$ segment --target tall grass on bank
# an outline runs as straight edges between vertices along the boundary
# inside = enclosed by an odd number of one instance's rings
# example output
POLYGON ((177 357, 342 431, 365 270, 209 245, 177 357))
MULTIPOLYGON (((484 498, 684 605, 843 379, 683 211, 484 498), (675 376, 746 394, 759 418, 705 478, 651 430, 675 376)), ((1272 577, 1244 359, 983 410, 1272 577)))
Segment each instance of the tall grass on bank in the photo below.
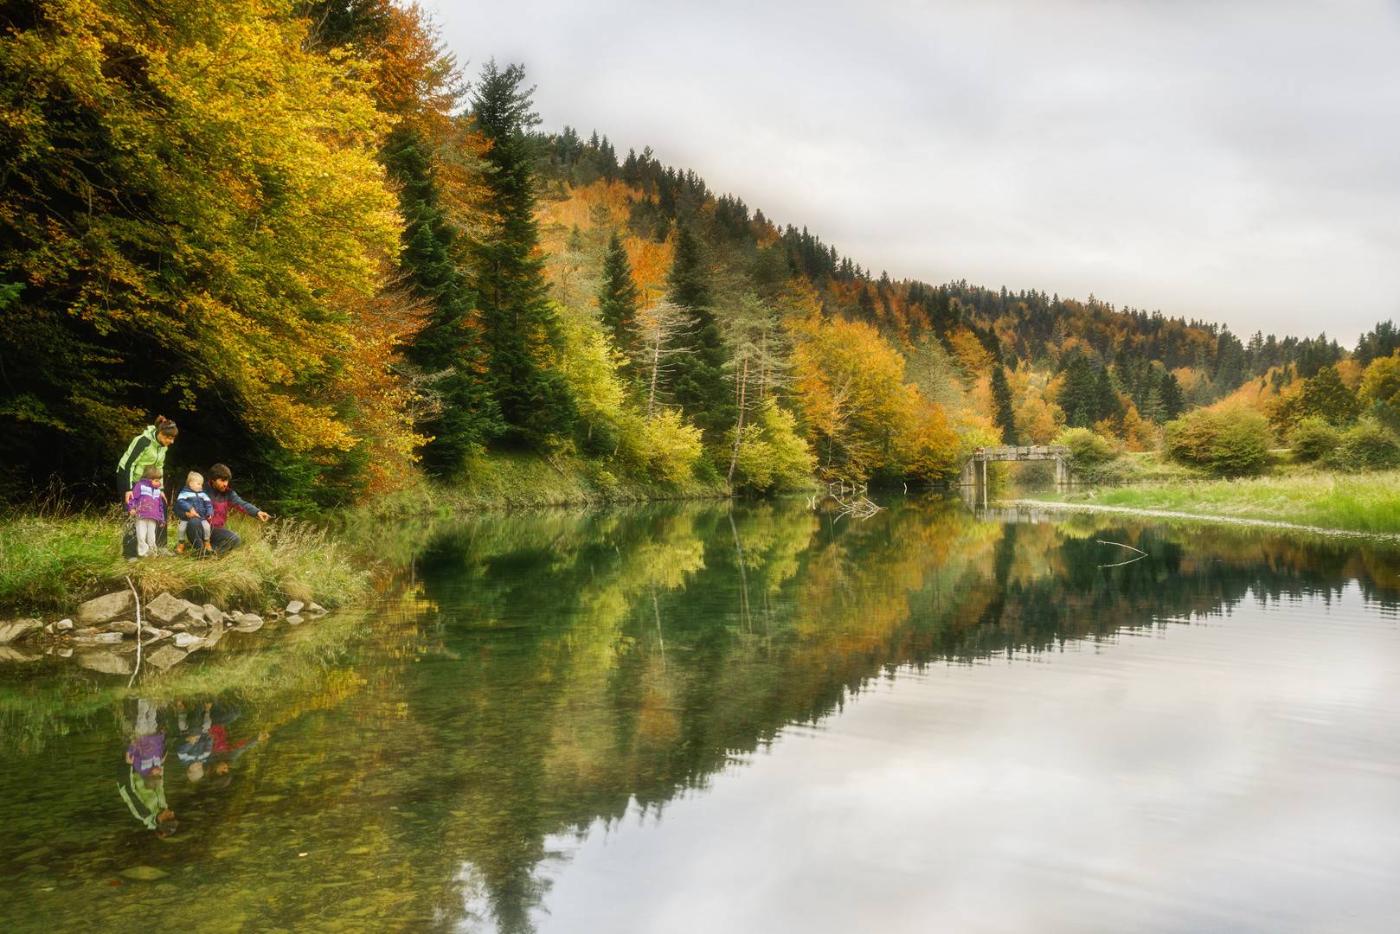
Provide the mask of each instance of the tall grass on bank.
POLYGON ((250 521, 233 521, 244 542, 239 549, 212 561, 172 555, 129 562, 120 556, 124 523, 115 517, 87 514, 60 516, 14 514, 0 517, 0 612, 37 614, 70 613, 81 600, 125 586, 128 574, 146 598, 166 591, 199 602, 211 602, 224 608, 256 609, 293 599, 314 600, 333 606, 355 601, 368 589, 370 575, 354 561, 349 548, 323 530, 292 520, 277 520, 266 526, 250 521))
POLYGON ((1334 529, 1393 534, 1400 533, 1400 471, 1346 474, 1301 470, 1282 475, 1232 480, 1197 480, 1161 485, 1103 488, 1052 497, 1075 502, 1091 502, 1097 505, 1280 521, 1334 529))

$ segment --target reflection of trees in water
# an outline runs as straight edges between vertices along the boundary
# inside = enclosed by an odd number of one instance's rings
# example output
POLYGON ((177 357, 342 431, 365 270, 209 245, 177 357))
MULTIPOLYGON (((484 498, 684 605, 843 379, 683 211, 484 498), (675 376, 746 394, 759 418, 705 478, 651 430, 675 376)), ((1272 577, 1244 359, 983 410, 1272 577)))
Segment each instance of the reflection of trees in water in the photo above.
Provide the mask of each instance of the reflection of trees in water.
MULTIPOLYGON (((728 507, 687 505, 593 514, 547 513, 490 518, 455 525, 416 549, 412 615, 387 617, 370 629, 357 666, 303 667, 272 709, 259 712, 287 726, 265 753, 278 767, 236 787, 217 815, 230 824, 220 843, 255 864, 266 839, 318 839, 343 851, 338 870, 363 879, 354 893, 320 902, 318 921, 353 920, 367 899, 376 914, 414 926, 448 926, 476 909, 502 930, 527 930, 546 893, 551 840, 625 816, 632 805, 659 814, 672 799, 773 740, 785 726, 827 717, 870 679, 904 664, 969 660, 997 653, 1049 650, 1069 639, 1098 637, 1165 618, 1226 611, 1246 599, 1332 598, 1351 580, 1371 599, 1395 603, 1396 551, 1349 543, 1299 542, 1255 531, 1171 529, 1082 519, 1055 525, 981 523, 937 505, 892 508, 863 523, 826 522, 794 503, 728 507), (1120 553, 1095 539, 1131 543, 1151 556, 1135 564, 1104 570, 1120 553), (273 789, 295 796, 296 807, 271 812, 256 799, 273 789), (258 813, 262 826, 241 830, 242 813, 258 813)), ((224 873, 218 898, 255 915, 274 893, 284 913, 303 903, 290 878, 243 879, 224 873)))
POLYGON ((616 522, 600 536, 593 530, 542 529, 537 536, 485 528, 436 543, 429 552, 451 549, 452 558, 424 574, 425 591, 450 615, 471 608, 442 638, 464 667, 444 668, 411 688, 448 774, 468 776, 454 805, 474 815, 470 821, 443 821, 440 853, 469 859, 490 894, 491 914, 504 930, 524 930, 545 892, 537 873, 550 835, 622 818, 631 801, 658 811, 680 790, 701 785, 729 763, 771 741, 785 725, 826 717, 869 678, 899 664, 968 659, 1011 650, 1037 651, 1161 619, 1228 610, 1247 596, 1335 595, 1349 575, 1377 595, 1373 577, 1351 547, 1293 544, 1252 533, 1180 532, 1117 526, 988 525, 936 508, 896 509, 863 524, 820 524, 811 514, 779 505, 736 509, 731 517, 722 510, 679 507, 616 522), (1121 568, 1102 569, 1116 554, 1096 538, 1134 544, 1150 558, 1121 568), (453 692, 465 702, 457 712, 441 709, 441 695, 453 692), (477 720, 489 710, 490 730, 477 720))

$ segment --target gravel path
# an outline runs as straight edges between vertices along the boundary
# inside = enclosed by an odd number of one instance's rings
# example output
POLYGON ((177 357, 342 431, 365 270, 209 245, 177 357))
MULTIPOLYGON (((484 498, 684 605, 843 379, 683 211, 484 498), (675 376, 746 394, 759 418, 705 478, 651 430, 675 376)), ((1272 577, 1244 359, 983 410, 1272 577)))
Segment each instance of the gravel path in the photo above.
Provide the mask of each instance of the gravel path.
POLYGON ((1400 534, 1338 529, 1282 521, 1120 506, 1025 499, 1004 501, 1005 505, 1063 511, 1116 514, 1140 517, 1196 521, 1291 531, 1337 537, 1392 541, 1400 541, 1400 534))

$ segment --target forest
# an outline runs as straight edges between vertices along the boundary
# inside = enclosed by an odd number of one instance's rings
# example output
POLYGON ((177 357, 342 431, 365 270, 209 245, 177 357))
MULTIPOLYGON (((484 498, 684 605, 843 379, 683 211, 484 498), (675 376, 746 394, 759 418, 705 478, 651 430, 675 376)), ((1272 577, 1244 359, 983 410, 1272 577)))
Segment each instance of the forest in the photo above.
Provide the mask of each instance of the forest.
POLYGON ((126 442, 158 413, 178 420, 182 461, 231 461, 287 511, 324 509, 411 486, 424 476, 450 484, 500 453, 528 453, 606 484, 639 480, 666 491, 698 482, 753 494, 802 487, 811 477, 946 484, 969 448, 996 443, 1048 443, 1077 428, 1117 450, 1157 450, 1228 473, 1257 469, 1247 452, 1285 442, 1319 460, 1342 448, 1374 467, 1400 464, 1400 334, 1383 322, 1350 352, 1326 337, 1237 336, 1217 324, 1037 292, 894 279, 867 269, 803 227, 777 223, 733 194, 716 195, 695 172, 664 165, 649 147, 620 157, 606 135, 542 131, 524 66, 489 62, 467 76, 420 8, 390 0, 234 0, 214 5, 114 0, 0 4, 0 450, 0 501, 23 502, 58 482, 80 501, 110 497, 108 477, 126 442), (1224 437, 1237 407, 1251 411, 1251 438, 1224 437))

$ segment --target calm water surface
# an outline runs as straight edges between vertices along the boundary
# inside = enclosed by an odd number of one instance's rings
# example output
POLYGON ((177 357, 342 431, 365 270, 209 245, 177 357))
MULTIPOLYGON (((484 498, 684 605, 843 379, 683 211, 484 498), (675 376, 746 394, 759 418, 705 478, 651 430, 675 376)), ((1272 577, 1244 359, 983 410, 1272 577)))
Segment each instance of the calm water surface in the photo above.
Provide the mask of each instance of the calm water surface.
POLYGON ((678 506, 592 514, 543 513, 404 531, 385 547, 401 572, 373 611, 222 642, 210 656, 126 692, 124 681, 58 662, 0 662, 0 928, 9 931, 116 929, 582 931, 1395 931, 1400 902, 1400 553, 1389 547, 1240 530, 1002 514, 979 517, 942 503, 908 502, 857 523, 817 515, 794 503, 747 507, 678 506), (164 794, 180 825, 170 838, 145 830, 118 796, 127 745, 137 732, 165 737, 164 794))

